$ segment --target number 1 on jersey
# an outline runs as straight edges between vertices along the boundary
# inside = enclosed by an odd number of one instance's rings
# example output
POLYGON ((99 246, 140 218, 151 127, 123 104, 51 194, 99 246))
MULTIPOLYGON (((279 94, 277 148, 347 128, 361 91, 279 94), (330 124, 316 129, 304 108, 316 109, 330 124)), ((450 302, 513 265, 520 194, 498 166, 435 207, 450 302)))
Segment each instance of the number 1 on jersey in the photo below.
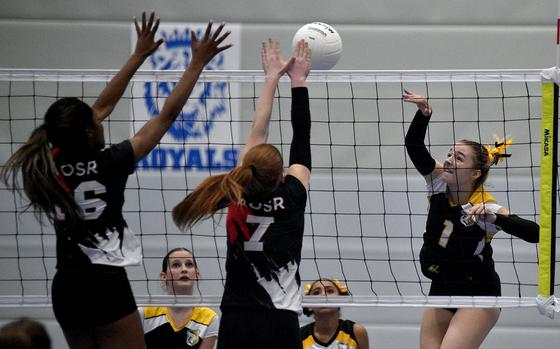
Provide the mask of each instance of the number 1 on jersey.
POLYGON ((250 240, 244 242, 244 251, 263 251, 263 242, 260 241, 266 232, 270 224, 274 223, 274 217, 257 216, 251 215, 247 215, 246 223, 254 223, 258 224, 257 228, 252 235, 250 240))

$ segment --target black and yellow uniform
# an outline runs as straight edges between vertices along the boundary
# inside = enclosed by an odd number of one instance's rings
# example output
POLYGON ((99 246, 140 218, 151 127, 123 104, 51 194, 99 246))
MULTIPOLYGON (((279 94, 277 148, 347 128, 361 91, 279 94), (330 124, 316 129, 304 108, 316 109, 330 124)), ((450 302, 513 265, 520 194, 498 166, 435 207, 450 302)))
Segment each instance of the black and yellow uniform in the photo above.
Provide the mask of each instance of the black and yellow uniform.
POLYGON ((204 338, 218 336, 218 331, 219 317, 216 312, 209 308, 203 307, 196 307, 192 309, 192 315, 182 324, 174 324, 171 318, 167 307, 151 307, 147 308, 139 308, 140 314, 145 335, 146 347, 148 349, 164 348, 169 349, 194 349, 199 348, 204 338))
POLYGON ((419 256, 424 275, 432 279, 431 295, 501 296, 500 280, 494 269, 493 252, 490 243, 498 228, 492 224, 478 223, 468 218, 467 211, 473 206, 479 204, 485 204, 487 210, 495 213, 502 207, 495 203, 495 199, 481 188, 475 191, 469 199, 468 204, 458 205, 451 202, 447 196, 447 186, 442 182, 440 177, 433 179, 428 175, 426 176, 428 191, 432 192, 429 198, 429 209, 423 246, 419 256))
MULTIPOLYGON (((303 183, 296 177, 287 175, 275 191, 266 197, 252 197, 248 195, 244 197, 242 206, 232 204, 228 208, 226 228, 227 232, 227 241, 226 280, 221 305, 222 314, 218 344, 218 349, 233 348, 296 348, 300 346, 298 314, 302 312, 302 294, 299 270, 304 229, 304 215, 307 198, 307 191, 303 183)), ((294 126, 294 135, 290 158, 290 165, 297 163, 310 168, 310 148, 309 144, 310 116, 307 87, 292 88, 292 122, 304 122, 299 128, 294 126), (296 130, 300 131, 307 129, 303 135, 297 135, 296 130), (294 146, 301 148, 299 153, 294 146)))
POLYGON ((429 210, 420 258, 421 267, 424 275, 432 280, 430 295, 449 296, 501 296, 500 279, 494 268, 493 252, 490 244, 495 233, 502 230, 530 242, 538 242, 539 228, 537 224, 513 215, 502 215, 497 213, 502 207, 496 204, 495 199, 481 187, 474 190, 466 205, 457 205, 449 200, 447 184, 440 177, 432 177, 436 162, 425 147, 424 140, 430 116, 425 116, 419 109, 411 123, 405 139, 406 149, 416 169, 425 177, 429 194, 429 210), (486 210, 496 214, 496 221, 492 224, 476 220, 467 214, 468 210, 476 204, 484 204, 486 210))
POLYGON ((318 340, 313 333, 315 322, 305 325, 300 329, 300 333, 303 345, 303 349, 355 349, 359 347, 353 330, 355 322, 348 320, 344 320, 340 319, 339 322, 338 329, 331 339, 328 342, 324 343, 318 340))
POLYGON ((125 187, 128 176, 134 171, 134 156, 131 143, 127 140, 102 150, 78 154, 53 148, 53 154, 58 182, 72 195, 77 205, 82 210, 82 219, 77 226, 69 226, 61 212, 54 223, 57 239, 57 272, 54 278, 52 297, 55 316, 63 329, 71 329, 77 327, 93 327, 110 323, 137 310, 124 266, 139 264, 142 258, 141 246, 138 240, 128 228, 122 214, 125 187), (92 310, 85 318, 82 310, 85 301, 92 310))

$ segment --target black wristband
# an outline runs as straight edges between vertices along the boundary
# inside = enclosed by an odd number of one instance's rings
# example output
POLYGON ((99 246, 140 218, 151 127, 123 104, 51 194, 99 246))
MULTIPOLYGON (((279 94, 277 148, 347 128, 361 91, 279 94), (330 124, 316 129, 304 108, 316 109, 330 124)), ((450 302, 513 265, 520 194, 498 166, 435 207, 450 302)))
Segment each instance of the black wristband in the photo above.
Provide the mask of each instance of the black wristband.
POLYGON ((306 167, 310 170, 312 165, 311 158, 310 138, 311 124, 309 101, 308 91, 306 87, 298 87, 296 88, 292 88, 292 98, 291 121, 293 132, 293 136, 290 149, 290 156, 289 165, 300 164, 306 167))
POLYGON ((508 215, 496 214, 496 219, 494 223, 497 226, 507 233, 508 233, 531 243, 539 243, 539 232, 540 228, 539 225, 534 222, 524 219, 512 214, 508 215))
POLYGON ((415 115, 410 125, 405 138, 405 144, 407 152, 416 169, 424 176, 428 175, 434 170, 436 163, 427 149, 425 145, 424 140, 431 115, 426 117, 419 109, 415 115))

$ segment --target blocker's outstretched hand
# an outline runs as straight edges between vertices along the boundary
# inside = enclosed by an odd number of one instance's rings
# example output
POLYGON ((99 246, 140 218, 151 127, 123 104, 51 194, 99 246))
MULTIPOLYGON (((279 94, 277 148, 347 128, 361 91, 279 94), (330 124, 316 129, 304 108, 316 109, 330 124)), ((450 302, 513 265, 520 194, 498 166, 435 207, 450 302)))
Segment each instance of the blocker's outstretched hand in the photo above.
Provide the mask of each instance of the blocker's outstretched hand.
POLYGON ((308 44, 304 39, 301 39, 294 50, 292 60, 293 58, 294 62, 289 69, 287 73, 292 81, 292 87, 295 87, 293 83, 299 84, 304 83, 306 79, 309 74, 311 66, 311 56, 312 54, 311 49, 308 44))
POLYGON ((193 55, 191 64, 206 66, 217 54, 233 46, 233 44, 229 44, 221 47, 218 46, 230 35, 231 31, 226 31, 224 34, 220 35, 224 27, 225 23, 220 24, 214 33, 212 33, 212 27, 213 23, 209 21, 205 33, 201 39, 197 38, 195 33, 191 30, 192 49, 193 55))
POLYGON ((137 41, 134 53, 144 58, 146 58, 152 54, 164 41, 163 39, 159 39, 158 41, 154 41, 154 38, 157 31, 160 23, 160 18, 155 18, 155 14, 153 11, 150 15, 148 21, 146 18, 146 14, 144 11, 142 14, 142 25, 140 26, 136 17, 134 17, 134 23, 137 35, 137 41))
POLYGON ((281 56, 281 52, 279 42, 269 37, 268 42, 263 42, 261 46, 261 54, 262 66, 266 76, 269 78, 276 78, 278 79, 288 71, 294 62, 294 58, 290 58, 288 61, 284 61, 281 56))

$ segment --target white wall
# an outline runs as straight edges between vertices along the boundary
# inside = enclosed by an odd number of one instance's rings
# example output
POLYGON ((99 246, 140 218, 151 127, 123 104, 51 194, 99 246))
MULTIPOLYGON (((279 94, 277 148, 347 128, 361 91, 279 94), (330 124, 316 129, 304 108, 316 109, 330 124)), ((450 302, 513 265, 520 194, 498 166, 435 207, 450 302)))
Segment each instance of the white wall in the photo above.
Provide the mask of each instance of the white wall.
MULTIPOLYGON (((189 1, 179 0, 154 2, 141 0, 116 1, 11 0, 3 2, 0 11, 0 68, 36 68, 117 69, 130 53, 130 18, 144 10, 156 9, 163 21, 223 21, 242 24, 242 69, 260 69, 258 44, 268 36, 279 38, 284 48, 289 46, 292 34, 304 23, 319 20, 335 25, 344 40, 344 54, 336 69, 438 69, 543 68, 556 65, 555 31, 556 2, 551 0, 531 2, 518 0, 475 1, 385 1, 381 0, 369 1, 350 0, 338 2, 314 1, 260 1, 256 0, 232 2, 201 0, 189 1)), ((555 349, 560 341, 560 321, 543 318, 535 309, 506 309, 482 348, 525 348, 531 346, 555 349)), ((363 323, 368 327, 373 348, 408 348, 417 346, 421 309, 370 308, 357 310, 353 308, 343 310, 344 315, 363 323)), ((66 345, 49 309, 0 309, 0 321, 6 321, 22 314, 36 317, 47 323, 57 349, 66 345)))
POLYGON ((268 36, 278 37, 287 47, 295 30, 305 23, 319 20, 333 25, 339 30, 344 42, 344 55, 336 69, 439 69, 482 68, 539 68, 553 66, 556 60, 555 47, 555 28, 556 0, 543 0, 535 2, 499 0, 490 2, 479 0, 466 2, 458 0, 446 1, 430 0, 417 2, 378 0, 368 1, 352 0, 328 3, 321 0, 293 1, 260 1, 252 0, 229 3, 199 0, 191 1, 173 0, 153 2, 132 0, 108 1, 25 0, 19 1, 9 0, 3 2, 0 14, 0 41, 2 45, 1 67, 81 68, 118 68, 128 54, 129 42, 128 26, 133 16, 139 16, 142 10, 156 9, 163 21, 216 21, 244 23, 242 43, 244 69, 260 69, 258 44, 268 36))

